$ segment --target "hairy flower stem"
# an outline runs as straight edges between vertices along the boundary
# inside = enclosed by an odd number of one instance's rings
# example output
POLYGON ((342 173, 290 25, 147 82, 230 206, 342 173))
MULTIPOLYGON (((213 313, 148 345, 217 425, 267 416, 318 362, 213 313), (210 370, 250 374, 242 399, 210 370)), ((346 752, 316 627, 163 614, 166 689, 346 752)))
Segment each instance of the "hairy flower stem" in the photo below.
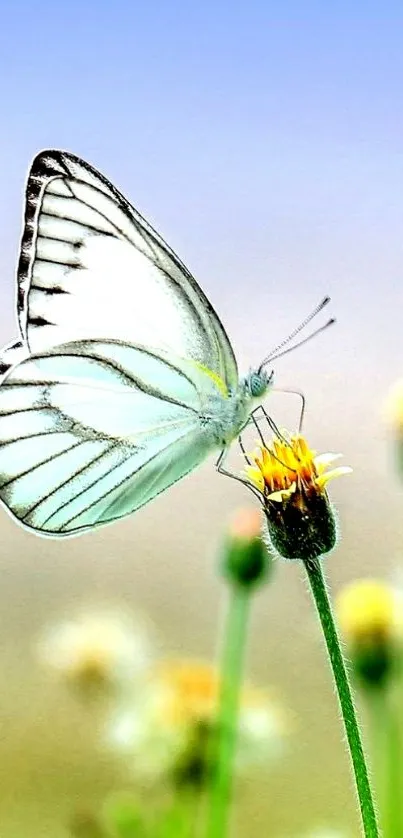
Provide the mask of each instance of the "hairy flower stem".
POLYGON ((224 629, 223 650, 221 669, 221 690, 216 742, 213 754, 213 769, 210 802, 207 825, 207 838, 226 838, 228 830, 230 812, 234 761, 236 745, 240 690, 242 684, 243 662, 245 649, 250 598, 250 587, 241 585, 230 585, 230 600, 224 629))
POLYGON ((318 559, 311 559, 304 562, 314 600, 322 628, 340 704, 355 780, 363 827, 364 838, 379 838, 380 835, 364 752, 350 685, 331 606, 320 562, 318 559))

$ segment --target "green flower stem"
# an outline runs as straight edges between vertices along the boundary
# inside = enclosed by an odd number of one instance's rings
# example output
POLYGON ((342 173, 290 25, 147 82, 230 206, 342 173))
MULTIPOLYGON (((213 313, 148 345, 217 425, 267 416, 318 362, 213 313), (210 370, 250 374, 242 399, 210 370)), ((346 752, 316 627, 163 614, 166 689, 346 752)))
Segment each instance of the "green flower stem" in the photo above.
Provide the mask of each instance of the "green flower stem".
POLYGON ((315 559, 304 562, 315 604, 321 624, 338 695, 352 763, 365 838, 379 838, 380 834, 377 821, 372 793, 358 723, 348 676, 333 615, 320 560, 315 559))
POLYGON ((234 761, 236 746, 240 691, 242 683, 243 663, 245 649, 250 599, 250 586, 233 584, 230 587, 230 601, 224 629, 223 655, 221 669, 221 690, 216 742, 213 757, 213 768, 209 811, 207 825, 207 838, 225 838, 228 832, 232 787, 234 761))

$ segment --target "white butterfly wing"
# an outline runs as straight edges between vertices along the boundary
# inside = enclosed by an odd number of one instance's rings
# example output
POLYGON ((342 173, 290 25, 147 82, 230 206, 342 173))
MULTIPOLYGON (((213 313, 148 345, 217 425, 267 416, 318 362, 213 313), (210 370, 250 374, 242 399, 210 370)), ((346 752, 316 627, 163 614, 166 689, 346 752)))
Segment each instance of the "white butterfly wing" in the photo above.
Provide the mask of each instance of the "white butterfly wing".
POLYGON ((0 354, 0 379, 13 366, 18 363, 29 355, 28 349, 25 343, 21 340, 15 340, 1 349, 0 354))
POLYGON ((175 368, 170 362, 139 348, 115 341, 72 342, 24 360, 8 373, 0 388, 0 498, 21 523, 44 534, 59 536, 71 535, 106 523, 133 512, 198 465, 216 445, 204 428, 200 416, 210 396, 217 397, 216 383, 195 364, 183 362, 175 368))
POLYGON ((18 313, 22 337, 31 352, 40 352, 61 343, 84 338, 116 339, 196 361, 216 373, 230 389, 238 384, 237 366, 229 340, 214 310, 188 270, 163 240, 107 179, 88 164, 69 153, 49 150, 41 153, 34 159, 27 183, 25 217, 18 274, 18 313))

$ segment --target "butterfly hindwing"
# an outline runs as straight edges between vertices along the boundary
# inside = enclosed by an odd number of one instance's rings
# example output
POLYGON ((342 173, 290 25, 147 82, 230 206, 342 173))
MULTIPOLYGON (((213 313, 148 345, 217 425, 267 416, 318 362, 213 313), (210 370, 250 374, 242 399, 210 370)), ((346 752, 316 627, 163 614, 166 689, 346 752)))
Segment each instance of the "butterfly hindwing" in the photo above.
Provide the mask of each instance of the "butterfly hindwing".
MULTIPOLYGON (((139 348, 117 342, 73 342, 24 360, 10 371, 0 387, 0 497, 22 524, 48 535, 69 535, 112 521, 139 508, 200 463, 215 446, 210 437, 200 429, 199 413, 203 406, 203 393, 199 392, 200 372, 196 369, 175 369, 172 364, 139 348)), ((204 389, 215 384, 207 377, 204 389)))

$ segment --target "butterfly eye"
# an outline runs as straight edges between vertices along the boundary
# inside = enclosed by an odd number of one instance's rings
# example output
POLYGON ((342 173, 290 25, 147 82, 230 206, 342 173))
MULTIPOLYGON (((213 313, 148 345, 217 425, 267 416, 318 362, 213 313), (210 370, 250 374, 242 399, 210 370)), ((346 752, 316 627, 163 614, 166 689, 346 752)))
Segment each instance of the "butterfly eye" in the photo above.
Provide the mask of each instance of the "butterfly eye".
POLYGON ((250 394, 253 398, 258 398, 264 395, 267 389, 267 388, 273 377, 273 373, 272 372, 268 378, 267 374, 264 370, 260 372, 252 372, 249 377, 248 382, 248 386, 250 394))

